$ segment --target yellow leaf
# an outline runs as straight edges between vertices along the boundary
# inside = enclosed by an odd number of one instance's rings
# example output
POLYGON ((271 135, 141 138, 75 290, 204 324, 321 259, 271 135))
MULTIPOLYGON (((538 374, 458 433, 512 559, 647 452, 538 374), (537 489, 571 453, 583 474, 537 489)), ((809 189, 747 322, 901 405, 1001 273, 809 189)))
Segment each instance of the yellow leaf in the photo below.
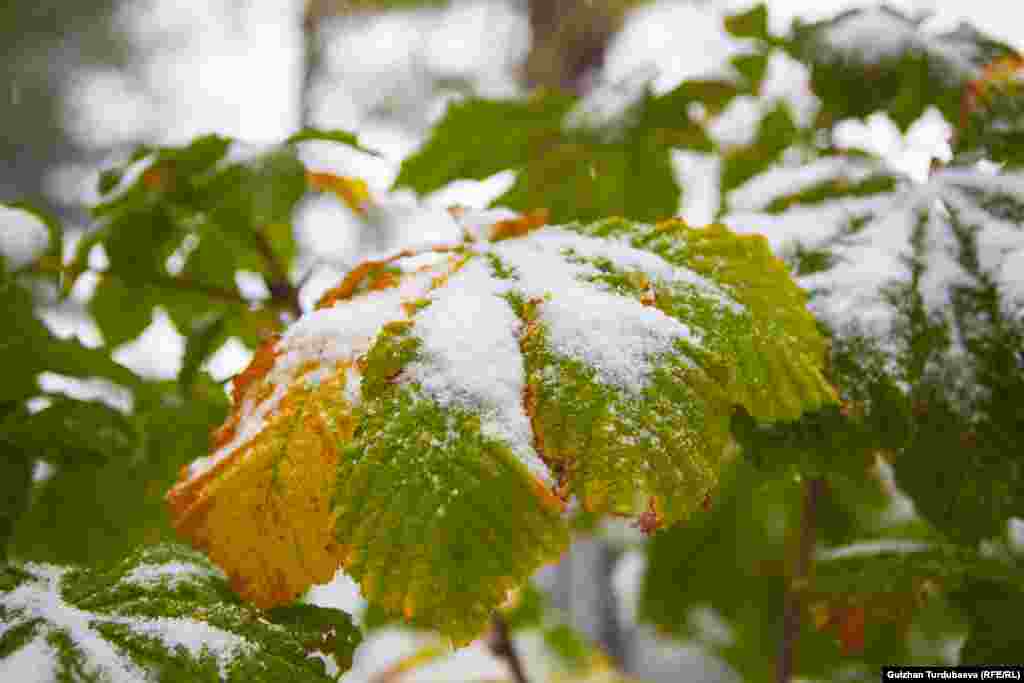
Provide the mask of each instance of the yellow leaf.
POLYGON ((329 191, 333 193, 354 211, 361 214, 366 214, 366 205, 370 199, 368 184, 360 178, 348 176, 338 176, 328 172, 317 172, 307 171, 307 182, 312 189, 324 192, 329 191))

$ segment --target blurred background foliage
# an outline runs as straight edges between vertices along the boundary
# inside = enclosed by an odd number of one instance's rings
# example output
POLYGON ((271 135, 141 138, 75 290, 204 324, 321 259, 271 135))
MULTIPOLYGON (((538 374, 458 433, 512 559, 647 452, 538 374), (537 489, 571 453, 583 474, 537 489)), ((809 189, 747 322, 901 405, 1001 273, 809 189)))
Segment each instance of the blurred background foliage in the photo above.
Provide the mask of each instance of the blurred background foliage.
MULTIPOLYGON (((811 299, 833 341, 830 366, 844 405, 773 428, 739 414, 733 421, 740 452, 701 516, 652 536, 608 520, 576 519, 581 539, 560 566, 541 573, 506 615, 533 680, 607 680, 619 670, 656 680, 678 680, 681 668, 700 680, 862 680, 883 662, 1010 662, 1024 644, 1015 622, 1022 600, 1021 519, 1024 515, 1024 269, 1018 238, 1024 224, 1020 35, 991 36, 951 22, 942 2, 860 11, 779 3, 783 17, 811 13, 790 25, 762 5, 624 0, 322 0, 248 3, 235 0, 185 7, 157 0, 17 2, 0 7, 5 134, 0 141, 0 201, 31 200, 47 221, 44 240, 32 236, 21 208, 4 209, 0 297, 11 321, 1 340, 4 378, 0 391, 0 545, 11 558, 103 565, 121 559, 135 546, 171 539, 161 497, 182 466, 206 452, 209 433, 227 414, 229 379, 246 365, 255 346, 298 315, 366 253, 440 237, 444 207, 455 203, 548 209, 553 222, 618 215, 653 221, 678 213, 697 224, 721 218, 737 229, 765 232, 796 274, 811 284, 859 255, 847 248, 927 190, 946 208, 915 213, 906 246, 907 278, 879 283, 889 316, 882 335, 854 308, 843 325, 824 313, 842 281, 811 299), (949 235, 939 252, 930 249, 922 224, 949 235), (947 24, 934 28, 920 9, 935 8, 947 24), (796 651, 783 655, 785 632, 796 634, 796 651), (807 221, 835 238, 809 239, 807 221), (860 49, 858 39, 881 36, 874 49, 860 49), (948 270, 929 275, 944 252, 948 270)), ((432 636, 384 623, 343 576, 308 597, 360 613, 369 638, 348 680, 480 679, 507 675, 481 642, 453 656, 432 636)), ((998 11, 975 10, 993 31, 998 11)))

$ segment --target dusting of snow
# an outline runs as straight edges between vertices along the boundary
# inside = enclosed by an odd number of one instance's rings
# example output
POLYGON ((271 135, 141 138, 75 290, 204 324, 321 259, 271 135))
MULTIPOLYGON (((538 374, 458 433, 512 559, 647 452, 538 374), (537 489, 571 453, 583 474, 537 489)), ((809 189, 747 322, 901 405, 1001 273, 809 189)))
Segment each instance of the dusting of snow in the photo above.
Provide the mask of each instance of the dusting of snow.
POLYGON ((205 653, 212 655, 217 661, 221 678, 226 678, 228 667, 232 661, 240 656, 251 655, 257 650, 256 646, 241 636, 213 627, 203 621, 173 618, 146 619, 118 617, 106 620, 110 623, 125 624, 136 634, 160 640, 164 646, 173 649, 184 648, 194 657, 198 658, 205 653))
POLYGON ((213 577, 219 575, 215 570, 193 563, 172 562, 164 564, 153 564, 143 563, 138 565, 122 578, 121 581, 141 587, 151 587, 164 583, 173 587, 197 577, 202 578, 213 577))

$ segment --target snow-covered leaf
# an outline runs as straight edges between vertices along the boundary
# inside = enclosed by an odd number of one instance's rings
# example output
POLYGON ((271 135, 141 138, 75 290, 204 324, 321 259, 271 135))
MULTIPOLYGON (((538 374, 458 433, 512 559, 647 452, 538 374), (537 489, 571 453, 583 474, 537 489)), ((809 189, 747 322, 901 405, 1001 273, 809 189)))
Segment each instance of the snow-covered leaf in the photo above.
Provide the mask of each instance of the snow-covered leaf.
POLYGON ((806 167, 768 171, 775 178, 756 178, 732 195, 744 198, 733 203, 742 209, 727 216, 725 222, 739 231, 756 231, 767 236, 775 248, 796 258, 800 283, 812 291, 811 308, 836 327, 856 322, 871 331, 887 335, 909 286, 928 314, 951 318, 954 290, 972 285, 982 273, 996 284, 1010 309, 1024 301, 1024 278, 1019 277, 1024 260, 1024 175, 1015 172, 995 174, 974 166, 952 166, 933 173, 926 183, 917 184, 842 161, 822 160, 817 169, 806 167), (757 185, 780 190, 774 193, 753 189, 757 185))
POLYGON ((0 568, 0 679, 13 681, 46 683, 60 681, 268 681, 329 681, 323 660, 312 655, 318 651, 347 666, 360 635, 343 611, 301 605, 308 614, 297 624, 288 612, 281 615, 286 627, 276 623, 275 613, 263 613, 239 601, 228 588, 220 572, 200 554, 175 545, 160 545, 137 550, 112 569, 98 570, 29 563, 0 568))
POLYGON ((791 50, 795 57, 812 67, 812 89, 821 98, 824 120, 833 123, 845 118, 865 116, 877 110, 885 110, 901 128, 906 128, 930 106, 935 106, 951 121, 958 120, 963 86, 979 75, 981 67, 995 59, 1012 53, 1012 49, 963 24, 948 33, 937 34, 922 27, 922 20, 908 17, 889 7, 881 6, 851 10, 829 20, 795 27, 791 50))
MULTIPOLYGON (((476 238, 420 254, 408 251, 361 265, 281 338, 264 346, 235 384, 236 411, 221 430, 214 453, 193 463, 168 496, 176 526, 225 569, 242 595, 264 606, 285 602, 342 566, 361 584, 364 596, 388 612, 439 629, 462 643, 479 634, 491 610, 541 564, 557 558, 569 539, 562 508, 572 495, 590 512, 648 516, 656 524, 681 520, 701 506, 730 444, 729 418, 735 404, 761 419, 790 419, 835 400, 822 374, 825 345, 798 289, 760 236, 736 236, 720 225, 697 230, 675 220, 654 226, 618 219, 548 228, 529 217, 466 231, 476 238)), ((459 219, 472 226, 486 221, 465 211, 459 219)))

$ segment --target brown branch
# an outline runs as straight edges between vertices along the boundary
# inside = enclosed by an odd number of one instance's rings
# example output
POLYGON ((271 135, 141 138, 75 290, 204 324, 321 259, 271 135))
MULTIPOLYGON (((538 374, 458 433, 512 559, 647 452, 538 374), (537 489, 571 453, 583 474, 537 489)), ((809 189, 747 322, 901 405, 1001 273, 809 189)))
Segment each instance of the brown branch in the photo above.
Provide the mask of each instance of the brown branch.
POLYGON ((514 683, 529 683, 521 660, 516 650, 510 635, 508 625, 501 613, 495 612, 492 618, 492 628, 488 644, 492 653, 497 657, 505 660, 513 679, 514 683))
POLYGON ((796 649, 801 625, 802 603, 802 595, 809 577, 816 539, 816 518, 818 503, 825 490, 825 481, 821 478, 811 478, 804 481, 799 545, 796 564, 792 578, 786 589, 783 616, 783 629, 780 654, 777 664, 776 683, 789 683, 794 670, 796 649))

